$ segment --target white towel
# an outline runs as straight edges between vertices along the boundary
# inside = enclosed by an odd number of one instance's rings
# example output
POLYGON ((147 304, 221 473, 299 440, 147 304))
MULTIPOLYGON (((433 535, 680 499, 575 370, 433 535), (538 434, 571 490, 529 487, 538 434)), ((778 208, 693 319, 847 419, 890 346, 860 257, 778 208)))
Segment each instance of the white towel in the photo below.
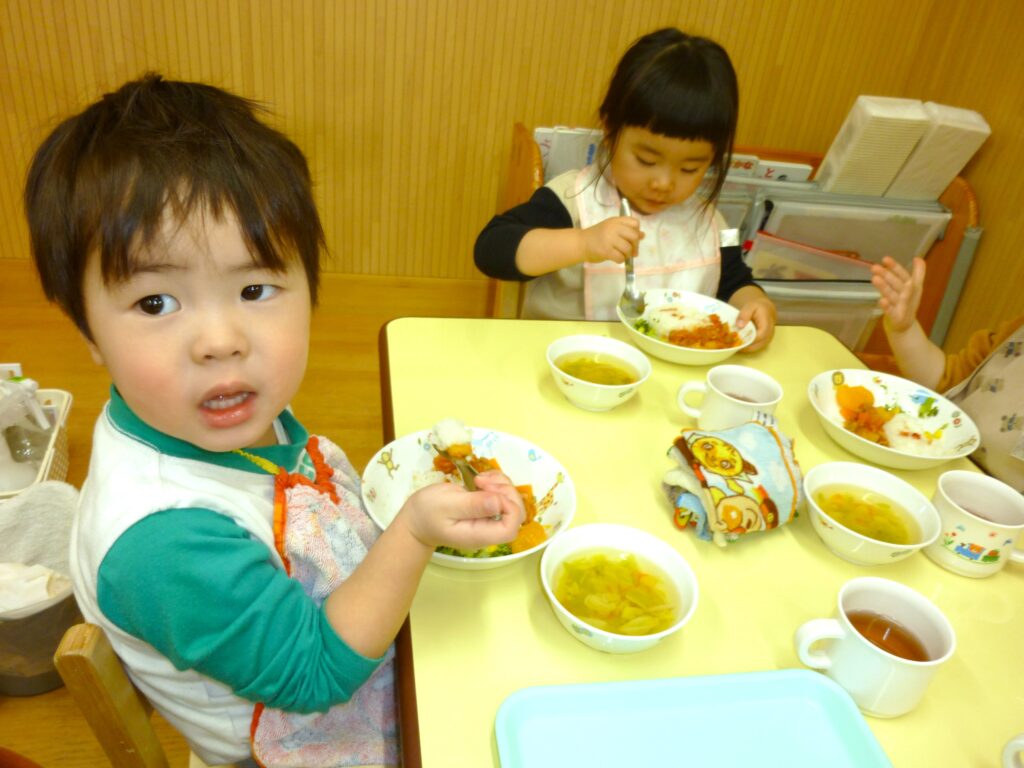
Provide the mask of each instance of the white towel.
POLYGON ((0 562, 41 565, 63 575, 69 575, 69 545, 72 520, 78 501, 79 492, 73 485, 57 481, 46 481, 31 486, 13 498, 0 502, 0 562))

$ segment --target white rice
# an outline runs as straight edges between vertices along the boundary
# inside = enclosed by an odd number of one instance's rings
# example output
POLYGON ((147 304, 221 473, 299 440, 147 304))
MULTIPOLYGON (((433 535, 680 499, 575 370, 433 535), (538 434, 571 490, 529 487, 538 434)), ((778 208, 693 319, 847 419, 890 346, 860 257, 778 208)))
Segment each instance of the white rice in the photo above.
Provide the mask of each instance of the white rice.
POLYGON ((437 441, 439 449, 445 450, 454 445, 472 445, 472 434, 462 421, 452 418, 447 418, 440 421, 434 426, 432 431, 437 441))
POLYGON ((657 337, 667 339, 670 333, 677 330, 699 326, 707 322, 707 317, 701 312, 690 306, 675 304, 665 304, 646 308, 643 314, 643 318, 657 337))
POLYGON ((411 477, 410 494, 422 488, 435 484, 449 481, 449 477, 444 473, 439 470, 429 470, 421 472, 414 472, 411 477))
POLYGON ((920 420, 903 413, 898 413, 889 422, 885 424, 884 429, 891 448, 913 455, 937 457, 950 454, 943 438, 930 441, 924 436, 926 429, 925 424, 920 420), (910 436, 913 432, 921 436, 917 438, 910 436), (901 432, 911 433, 901 436, 901 432))

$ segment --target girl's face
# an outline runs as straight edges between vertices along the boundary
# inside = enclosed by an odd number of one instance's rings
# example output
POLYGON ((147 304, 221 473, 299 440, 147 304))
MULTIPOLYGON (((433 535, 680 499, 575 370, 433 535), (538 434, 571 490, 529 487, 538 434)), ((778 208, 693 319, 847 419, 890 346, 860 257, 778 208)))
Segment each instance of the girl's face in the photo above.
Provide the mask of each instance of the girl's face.
POLYGON ((307 278, 298 257, 290 259, 284 274, 255 266, 234 214, 226 210, 220 222, 200 210, 180 226, 167 218, 161 234, 144 253, 136 255, 136 269, 127 280, 104 285, 97 253, 89 256, 84 278, 86 318, 93 337, 90 347, 95 360, 107 368, 117 389, 136 415, 155 429, 213 452, 274 443, 273 421, 297 393, 307 362, 311 305, 307 278))
POLYGON ((627 125, 621 132, 609 165, 612 178, 619 190, 630 202, 634 211, 647 215, 662 211, 689 198, 700 185, 714 158, 714 148, 710 142, 703 140, 684 140, 653 133, 645 128, 627 125))

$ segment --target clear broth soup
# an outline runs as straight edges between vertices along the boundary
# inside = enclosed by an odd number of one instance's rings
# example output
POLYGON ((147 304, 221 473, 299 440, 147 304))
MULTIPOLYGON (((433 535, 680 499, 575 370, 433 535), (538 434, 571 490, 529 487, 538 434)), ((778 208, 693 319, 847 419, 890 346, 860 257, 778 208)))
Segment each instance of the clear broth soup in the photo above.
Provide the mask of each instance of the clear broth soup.
POLYGON ((905 508, 883 495, 852 484, 832 484, 821 487, 814 495, 814 500, 827 516, 845 527, 871 539, 897 545, 911 544, 920 540, 920 531, 915 519, 905 508))
POLYGON ((636 369, 623 360, 610 354, 599 352, 572 352, 558 357, 554 364, 562 371, 568 375, 591 383, 616 386, 632 384, 639 381, 640 376, 636 369))

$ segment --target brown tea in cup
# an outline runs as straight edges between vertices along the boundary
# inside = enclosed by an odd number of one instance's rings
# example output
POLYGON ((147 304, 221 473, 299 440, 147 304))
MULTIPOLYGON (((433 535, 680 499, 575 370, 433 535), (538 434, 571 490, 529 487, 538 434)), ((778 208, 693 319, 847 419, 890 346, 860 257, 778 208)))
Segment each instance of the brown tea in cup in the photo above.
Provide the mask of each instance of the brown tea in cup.
POLYGON ((866 639, 874 645, 890 654, 912 661, 924 662, 931 660, 922 642, 907 629, 887 616, 864 610, 846 612, 847 617, 851 625, 866 639))

